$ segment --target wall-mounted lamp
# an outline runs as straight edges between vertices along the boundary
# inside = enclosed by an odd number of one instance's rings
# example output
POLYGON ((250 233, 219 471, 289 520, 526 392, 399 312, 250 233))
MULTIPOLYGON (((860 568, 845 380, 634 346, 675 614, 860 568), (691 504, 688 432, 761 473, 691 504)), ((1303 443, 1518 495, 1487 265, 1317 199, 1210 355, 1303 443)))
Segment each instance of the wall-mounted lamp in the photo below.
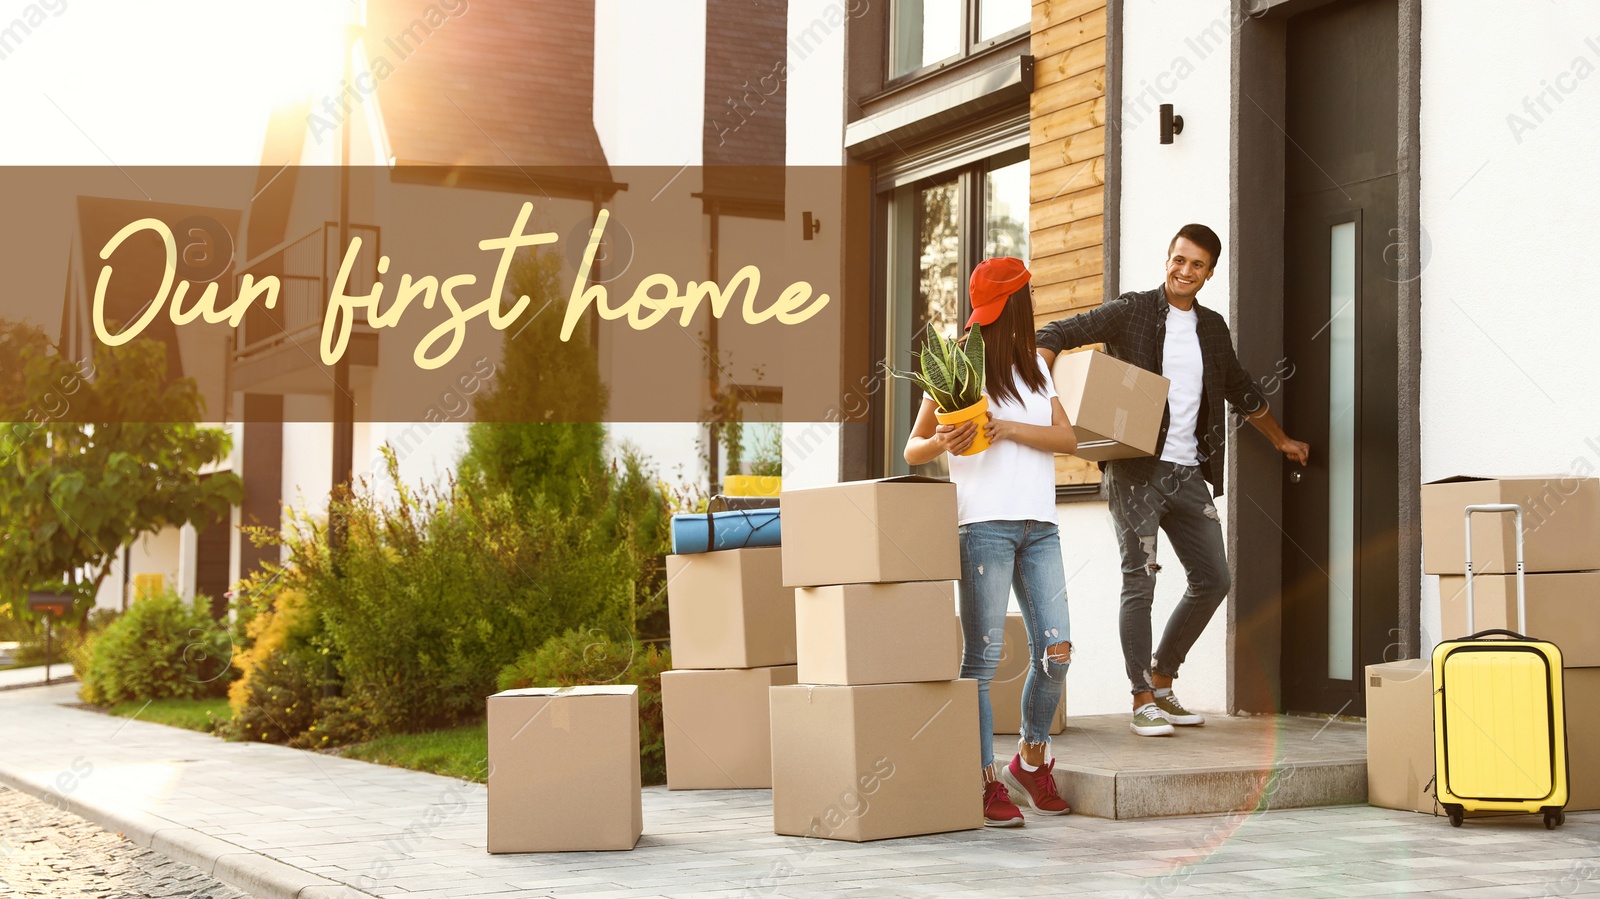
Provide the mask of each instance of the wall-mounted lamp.
POLYGON ((1160 144, 1172 144, 1174 135, 1182 133, 1184 123, 1182 116, 1173 114, 1173 104, 1161 104, 1159 108, 1160 114, 1160 144))
POLYGON ((815 235, 819 233, 821 225, 819 220, 814 219, 813 214, 808 210, 803 213, 803 239, 808 241, 813 239, 815 235))

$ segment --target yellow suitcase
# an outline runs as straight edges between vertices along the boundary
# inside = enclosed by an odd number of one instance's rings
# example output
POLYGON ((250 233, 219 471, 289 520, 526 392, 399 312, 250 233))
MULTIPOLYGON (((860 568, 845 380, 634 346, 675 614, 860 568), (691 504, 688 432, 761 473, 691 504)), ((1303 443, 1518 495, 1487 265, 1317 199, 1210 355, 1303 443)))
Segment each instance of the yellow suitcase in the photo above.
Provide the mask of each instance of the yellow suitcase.
MULTIPOLYGON (((1453 826, 1461 826, 1466 811, 1518 811, 1543 815, 1545 826, 1551 829, 1564 822, 1564 807, 1568 800, 1568 768, 1560 650, 1555 644, 1530 638, 1514 631, 1494 629, 1439 643, 1433 653, 1436 796, 1445 809, 1453 826)), ((1521 507, 1513 503, 1466 506, 1467 584, 1467 617, 1469 629, 1473 621, 1471 516, 1476 512, 1515 512, 1517 536, 1518 631, 1526 629, 1521 507)))

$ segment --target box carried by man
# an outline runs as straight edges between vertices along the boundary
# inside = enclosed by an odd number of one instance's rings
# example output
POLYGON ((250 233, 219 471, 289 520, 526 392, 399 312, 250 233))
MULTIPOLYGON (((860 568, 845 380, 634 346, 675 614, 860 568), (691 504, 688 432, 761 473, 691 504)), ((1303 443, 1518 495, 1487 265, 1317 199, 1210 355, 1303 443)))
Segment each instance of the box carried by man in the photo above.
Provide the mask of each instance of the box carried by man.
POLYGON ((1095 350, 1058 354, 1052 371, 1060 401, 1078 437, 1077 457, 1093 461, 1102 461, 1153 455, 1156 449, 1170 385, 1169 379, 1095 350))

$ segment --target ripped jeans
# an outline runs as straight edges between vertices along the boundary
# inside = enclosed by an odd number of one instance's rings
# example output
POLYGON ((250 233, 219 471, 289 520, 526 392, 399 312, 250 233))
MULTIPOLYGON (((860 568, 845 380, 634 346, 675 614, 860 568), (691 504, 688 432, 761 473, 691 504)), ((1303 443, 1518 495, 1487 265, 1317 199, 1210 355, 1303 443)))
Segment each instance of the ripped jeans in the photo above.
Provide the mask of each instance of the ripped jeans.
POLYGON ((1150 673, 1173 677, 1231 587, 1223 536, 1210 491, 1198 468, 1157 461, 1149 483, 1131 483, 1115 477, 1116 464, 1107 467, 1105 478, 1111 515, 1120 546, 1123 583, 1121 594, 1120 633, 1127 675, 1134 693, 1153 690, 1150 673), (1152 608, 1157 574, 1161 568, 1156 559, 1157 530, 1163 531, 1187 578, 1187 588, 1167 624, 1160 643, 1152 656, 1152 608))
POLYGON ((1065 586, 1064 566, 1057 525, 1040 521, 995 520, 968 523, 959 527, 961 563, 959 610, 964 642, 960 677, 978 680, 981 763, 987 769, 993 762, 993 716, 989 688, 1003 652, 1003 639, 1009 598, 1014 586, 1027 631, 1031 663, 1022 688, 1021 729, 1024 742, 1048 745, 1052 720, 1061 698, 1069 662, 1057 661, 1046 654, 1049 647, 1071 641, 1065 586))

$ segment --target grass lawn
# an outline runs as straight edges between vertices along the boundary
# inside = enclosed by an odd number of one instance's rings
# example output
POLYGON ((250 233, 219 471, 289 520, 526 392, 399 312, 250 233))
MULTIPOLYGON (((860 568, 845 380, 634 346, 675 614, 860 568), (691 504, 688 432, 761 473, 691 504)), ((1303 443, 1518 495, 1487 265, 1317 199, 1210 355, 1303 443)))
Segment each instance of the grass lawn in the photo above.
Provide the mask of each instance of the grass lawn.
POLYGON ((217 724, 229 720, 231 714, 227 698, 207 698, 203 699, 174 699, 154 700, 147 703, 136 701, 117 704, 103 710, 114 716, 134 718, 145 721, 209 733, 217 724))
MULTIPOLYGON (((487 733, 485 722, 456 728, 413 734, 388 735, 344 748, 340 753, 346 757, 397 767, 460 778, 480 783, 486 782, 487 733)), ((167 700, 128 702, 97 710, 113 715, 209 733, 219 723, 229 719, 231 715, 227 699, 167 700)))
POLYGON ((481 783, 486 781, 487 734, 485 722, 456 728, 413 734, 386 735, 367 742, 347 747, 342 754, 346 757, 387 765, 449 776, 481 783))

